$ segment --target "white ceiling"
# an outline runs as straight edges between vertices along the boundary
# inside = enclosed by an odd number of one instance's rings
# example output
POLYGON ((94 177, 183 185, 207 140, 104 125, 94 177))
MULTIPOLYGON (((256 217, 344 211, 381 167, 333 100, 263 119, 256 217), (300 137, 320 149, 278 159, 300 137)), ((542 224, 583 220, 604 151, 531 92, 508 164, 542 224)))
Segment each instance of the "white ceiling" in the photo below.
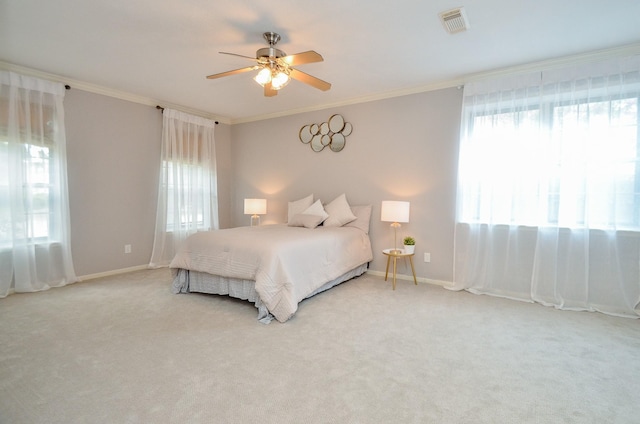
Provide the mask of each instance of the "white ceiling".
POLYGON ((158 102, 162 105, 198 111, 231 123, 327 107, 458 84, 470 75, 541 61, 631 45, 632 50, 640 45, 640 0, 398 0, 394 2, 379 0, 179 0, 55 0, 0 0, 0 58, 5 68, 15 66, 67 78, 69 84, 107 89, 158 102), (250 60, 217 53, 223 51, 253 56, 256 50, 266 46, 261 34, 267 31, 278 32, 283 38, 277 47, 289 54, 314 50, 324 56, 324 62, 302 65, 300 70, 332 83, 331 91, 323 92, 294 80, 275 97, 265 98, 261 87, 252 80, 253 72, 208 81, 204 76, 252 65, 250 60), (470 25, 468 32, 448 34, 439 21, 438 13, 464 5, 470 25))

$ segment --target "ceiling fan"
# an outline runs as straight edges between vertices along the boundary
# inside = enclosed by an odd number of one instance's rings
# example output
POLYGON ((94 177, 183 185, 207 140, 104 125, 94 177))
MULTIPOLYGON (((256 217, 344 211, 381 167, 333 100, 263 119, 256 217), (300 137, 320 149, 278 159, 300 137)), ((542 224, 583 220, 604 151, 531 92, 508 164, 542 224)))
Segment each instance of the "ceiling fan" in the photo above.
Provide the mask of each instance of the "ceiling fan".
POLYGON ((293 66, 323 61, 323 56, 312 50, 290 55, 274 47, 281 38, 279 34, 272 32, 265 32, 263 36, 270 47, 258 49, 255 58, 234 53, 220 52, 218 53, 242 57, 256 61, 256 65, 207 76, 209 80, 255 70, 260 70, 253 79, 264 87, 264 96, 269 97, 277 95, 278 91, 289 83, 292 78, 326 92, 331 88, 331 84, 320 79, 293 68, 293 66))

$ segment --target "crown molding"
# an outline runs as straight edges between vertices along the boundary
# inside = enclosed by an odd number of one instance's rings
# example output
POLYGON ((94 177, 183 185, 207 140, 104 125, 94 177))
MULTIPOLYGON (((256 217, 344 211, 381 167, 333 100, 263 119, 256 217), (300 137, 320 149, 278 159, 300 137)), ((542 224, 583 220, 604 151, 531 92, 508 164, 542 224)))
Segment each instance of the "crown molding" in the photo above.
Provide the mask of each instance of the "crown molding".
POLYGON ((177 110, 197 116, 218 121, 227 124, 231 123, 230 119, 221 117, 199 110, 161 100, 138 95, 70 78, 18 65, 3 61, 0 61, 0 69, 47 80, 64 84, 80 90, 149 106, 159 106, 177 110))
POLYGON ((636 43, 619 47, 599 50, 578 54, 566 56, 514 66, 502 68, 484 72, 469 74, 464 77, 465 82, 469 82, 488 78, 530 72, 535 72, 546 71, 563 67, 570 65, 577 65, 609 59, 617 57, 640 55, 640 43, 636 43))

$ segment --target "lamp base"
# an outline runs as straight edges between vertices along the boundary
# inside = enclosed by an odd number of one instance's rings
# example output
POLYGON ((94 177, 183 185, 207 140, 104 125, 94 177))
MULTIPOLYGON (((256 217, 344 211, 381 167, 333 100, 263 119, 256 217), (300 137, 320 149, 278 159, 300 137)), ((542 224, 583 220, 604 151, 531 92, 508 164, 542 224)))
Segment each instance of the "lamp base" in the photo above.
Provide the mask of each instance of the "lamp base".
POLYGON ((390 249, 389 252, 391 254, 400 254, 404 252, 402 249, 390 249))
POLYGON ((401 227, 401 223, 395 222, 390 225, 394 230, 394 249, 390 250, 390 253, 395 254, 403 253, 402 252, 402 250, 397 248, 397 229, 401 227))
POLYGON ((252 227, 256 226, 260 226, 260 216, 256 214, 251 216, 251 225, 252 227))

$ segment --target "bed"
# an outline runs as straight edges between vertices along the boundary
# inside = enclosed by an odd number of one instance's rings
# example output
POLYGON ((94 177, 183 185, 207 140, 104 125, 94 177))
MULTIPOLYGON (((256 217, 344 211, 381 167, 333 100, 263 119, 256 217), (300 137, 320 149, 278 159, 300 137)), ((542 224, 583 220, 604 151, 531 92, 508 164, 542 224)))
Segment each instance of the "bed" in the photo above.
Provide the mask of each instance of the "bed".
POLYGON ((373 257, 368 231, 372 206, 349 206, 343 194, 324 207, 319 200, 314 202, 308 198, 289 203, 288 220, 287 224, 277 224, 248 227, 242 227, 195 233, 187 239, 169 265, 174 274, 172 289, 173 293, 185 293, 194 292, 225 295, 253 302, 258 310, 258 320, 267 324, 274 318, 280 322, 285 322, 295 314, 301 301, 364 273, 373 257), (341 208, 335 208, 337 200, 341 208))

